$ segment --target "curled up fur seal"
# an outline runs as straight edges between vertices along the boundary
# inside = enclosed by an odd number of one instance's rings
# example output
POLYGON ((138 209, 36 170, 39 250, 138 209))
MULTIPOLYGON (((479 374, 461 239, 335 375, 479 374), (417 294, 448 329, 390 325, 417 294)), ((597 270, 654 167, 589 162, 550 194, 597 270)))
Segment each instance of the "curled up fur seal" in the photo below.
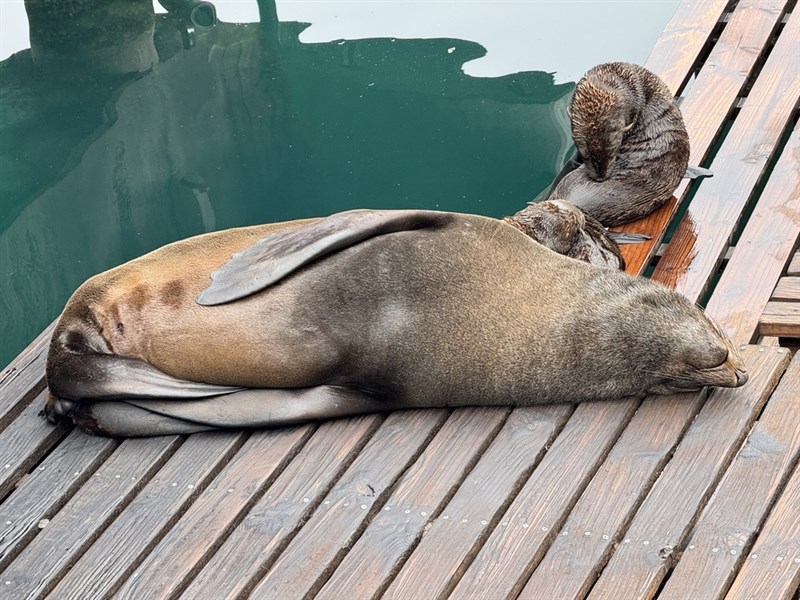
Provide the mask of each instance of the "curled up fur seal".
POLYGON ((611 62, 592 67, 577 84, 569 108, 573 139, 578 153, 559 173, 551 186, 550 199, 567 200, 608 227, 627 223, 643 217, 657 209, 669 199, 683 177, 711 176, 710 171, 697 167, 688 167, 689 137, 679 109, 666 85, 659 77, 641 66, 622 62, 611 62))
POLYGON ((143 436, 242 427, 271 427, 313 420, 405 408, 475 405, 521 405, 608 400, 694 390, 707 386, 739 387, 748 379, 737 350, 715 324, 684 297, 654 282, 558 255, 503 221, 479 216, 429 211, 362 211, 341 212, 324 219, 256 226, 211 233, 177 242, 91 278, 69 299, 52 336, 47 363, 48 397, 44 411, 51 422, 66 418, 92 433, 119 436, 143 436))

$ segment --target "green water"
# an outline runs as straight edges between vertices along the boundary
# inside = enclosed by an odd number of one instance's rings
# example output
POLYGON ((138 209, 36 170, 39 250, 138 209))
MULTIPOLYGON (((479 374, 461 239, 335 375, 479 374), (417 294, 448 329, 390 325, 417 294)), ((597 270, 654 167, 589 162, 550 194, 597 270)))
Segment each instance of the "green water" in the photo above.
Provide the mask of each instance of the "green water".
MULTIPOLYGON (((0 366, 7 363, 58 314, 69 295, 85 278, 174 240, 232 226, 326 214, 354 207, 429 208, 501 216, 515 212, 545 188, 571 149, 565 110, 574 84, 557 82, 546 71, 527 71, 496 77, 466 76, 461 65, 486 54, 481 44, 458 39, 365 39, 302 44, 298 39, 305 24, 278 21, 262 3, 262 24, 220 24, 195 36, 193 48, 185 48, 173 21, 157 16, 153 38, 158 61, 154 68, 132 74, 102 74, 90 66, 110 42, 101 35, 94 46, 61 50, 67 59, 51 64, 34 62, 30 51, 21 51, 0 64, 0 366)), ((119 18, 112 28, 132 26, 119 18)))

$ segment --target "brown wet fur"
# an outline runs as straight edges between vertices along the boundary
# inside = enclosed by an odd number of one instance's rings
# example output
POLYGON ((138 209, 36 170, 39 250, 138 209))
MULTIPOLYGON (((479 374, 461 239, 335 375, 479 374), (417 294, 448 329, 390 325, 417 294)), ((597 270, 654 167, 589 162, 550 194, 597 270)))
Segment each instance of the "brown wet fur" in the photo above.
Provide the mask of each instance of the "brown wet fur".
POLYGON ((183 281, 176 279, 169 282, 160 289, 160 298, 163 303, 173 308, 177 308, 186 301, 187 295, 183 281))
POLYGON ((598 65, 589 70, 576 86, 569 110, 572 127, 572 136, 584 164, 561 179, 550 194, 550 198, 568 200, 607 227, 634 221, 654 211, 669 199, 685 174, 690 151, 688 134, 680 112, 668 88, 656 75, 640 66, 628 63, 616 62, 598 65))
POLYGON ((597 221, 573 205, 565 201, 555 200, 531 204, 511 217, 506 217, 505 221, 518 229, 539 243, 559 254, 601 267, 624 270, 625 262, 617 243, 608 236, 604 227, 597 221))

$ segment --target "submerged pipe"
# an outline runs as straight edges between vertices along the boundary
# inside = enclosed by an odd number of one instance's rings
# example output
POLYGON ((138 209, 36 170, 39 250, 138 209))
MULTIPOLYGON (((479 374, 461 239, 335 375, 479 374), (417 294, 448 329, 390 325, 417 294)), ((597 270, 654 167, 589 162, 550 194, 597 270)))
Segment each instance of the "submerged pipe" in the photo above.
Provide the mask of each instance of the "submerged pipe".
POLYGON ((217 18, 215 6, 209 2, 201 0, 159 0, 160 4, 167 10, 170 17, 175 19, 182 38, 182 42, 185 49, 193 47, 195 43, 195 31, 212 28, 217 22, 217 18))

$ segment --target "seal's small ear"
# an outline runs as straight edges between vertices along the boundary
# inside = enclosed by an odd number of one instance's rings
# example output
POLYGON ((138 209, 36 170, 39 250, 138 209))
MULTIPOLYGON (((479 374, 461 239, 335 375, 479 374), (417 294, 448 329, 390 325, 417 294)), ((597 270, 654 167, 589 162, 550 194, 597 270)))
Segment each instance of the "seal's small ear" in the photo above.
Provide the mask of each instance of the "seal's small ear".
POLYGON ((354 245, 367 239, 388 233, 443 226, 452 220, 453 213, 417 210, 354 210, 335 214, 320 220, 286 231, 267 236, 241 252, 233 255, 227 263, 211 274, 212 284, 197 296, 196 301, 199 305, 210 306, 222 304, 246 297, 277 282, 306 264, 334 252, 354 245))

